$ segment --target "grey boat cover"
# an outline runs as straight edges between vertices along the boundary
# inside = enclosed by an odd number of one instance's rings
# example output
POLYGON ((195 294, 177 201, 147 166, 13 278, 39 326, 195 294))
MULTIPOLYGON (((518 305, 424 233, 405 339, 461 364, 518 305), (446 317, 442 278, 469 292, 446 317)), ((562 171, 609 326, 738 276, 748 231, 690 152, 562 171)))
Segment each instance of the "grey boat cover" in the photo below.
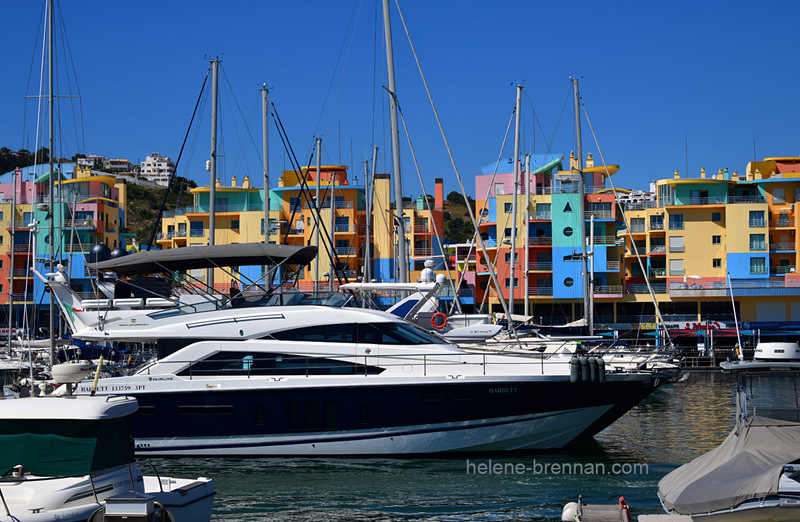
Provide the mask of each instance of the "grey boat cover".
POLYGON ((275 265, 283 263, 304 265, 313 260, 317 253, 316 246, 294 246, 258 243, 198 246, 159 250, 146 251, 96 263, 85 263, 89 268, 106 271, 112 271, 126 276, 170 271, 233 266, 275 265))
POLYGON ((698 514, 733 508, 747 500, 760 499, 777 494, 779 478, 784 464, 800 459, 800 423, 753 416, 736 430, 732 431, 720 446, 671 472, 659 482, 658 493, 660 500, 667 511, 685 515, 698 514))

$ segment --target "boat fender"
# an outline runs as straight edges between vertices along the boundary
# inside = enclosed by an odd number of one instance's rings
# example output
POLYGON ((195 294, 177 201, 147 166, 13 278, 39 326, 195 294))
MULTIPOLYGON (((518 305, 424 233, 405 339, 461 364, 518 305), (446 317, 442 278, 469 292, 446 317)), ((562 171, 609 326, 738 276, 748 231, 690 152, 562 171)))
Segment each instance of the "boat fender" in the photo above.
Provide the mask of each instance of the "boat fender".
POLYGON ((592 384, 599 382, 597 359, 596 357, 589 357, 588 360, 589 365, 590 381, 592 384))
POLYGON ((447 316, 441 312, 436 312, 431 318, 431 325, 435 328, 440 330, 446 327, 447 323, 447 316))
POLYGON ((598 370, 599 382, 602 383, 606 382, 606 377, 605 362, 603 358, 598 356, 597 361, 597 366, 598 370))
POLYGON ((630 510, 624 498, 625 497, 619 497, 619 503, 620 511, 622 512, 624 521, 632 521, 630 510))
POLYGON ((577 357, 573 357, 570 362, 570 383, 575 384, 581 381, 580 374, 581 371, 580 366, 580 362, 577 357))
POLYGON ((562 511, 562 522, 573 522, 578 519, 579 513, 579 504, 576 502, 568 502, 564 507, 562 511))
POLYGON ((590 378, 590 373, 588 359, 586 356, 582 356, 578 359, 580 360, 582 382, 588 382, 590 378))

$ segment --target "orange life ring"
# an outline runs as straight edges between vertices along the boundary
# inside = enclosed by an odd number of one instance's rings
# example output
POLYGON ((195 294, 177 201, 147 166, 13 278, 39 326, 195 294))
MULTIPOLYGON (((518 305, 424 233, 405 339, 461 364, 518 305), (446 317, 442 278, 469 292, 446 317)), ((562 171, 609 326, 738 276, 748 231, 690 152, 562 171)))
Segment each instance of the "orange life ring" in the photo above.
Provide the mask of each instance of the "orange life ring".
POLYGON ((442 329, 446 327, 447 323, 447 317, 444 313, 438 312, 431 317, 431 323, 434 328, 438 329, 442 329), (437 318, 441 318, 441 323, 437 322, 437 318))

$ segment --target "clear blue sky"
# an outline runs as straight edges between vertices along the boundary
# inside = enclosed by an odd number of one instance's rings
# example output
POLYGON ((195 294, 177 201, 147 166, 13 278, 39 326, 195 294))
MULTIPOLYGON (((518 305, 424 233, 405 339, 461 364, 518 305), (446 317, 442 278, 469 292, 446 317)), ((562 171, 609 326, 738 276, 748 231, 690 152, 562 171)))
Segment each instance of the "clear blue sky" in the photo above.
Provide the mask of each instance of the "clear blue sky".
MULTIPOLYGON (((581 77, 581 93, 607 162, 622 165, 614 180, 619 187, 646 189, 650 180, 686 173, 687 137, 689 176, 698 177, 701 166, 711 173, 725 167, 742 172, 753 158, 800 155, 797 46, 791 23, 800 13, 798 2, 619 2, 401 1, 401 6, 467 190, 474 196, 473 176, 497 158, 514 103, 516 83, 525 84, 522 151, 569 153, 575 147, 572 99, 567 99, 570 75, 581 77)), ((307 163, 315 135, 324 138, 323 162, 352 165, 362 183, 362 160, 370 156, 372 143, 380 147, 379 171, 390 170, 385 54, 379 0, 354 0, 287 2, 209 2, 62 0, 57 3, 71 53, 66 59, 59 45, 58 95, 76 94, 75 78, 82 100, 62 98, 58 154, 70 156, 77 152, 127 158, 136 163, 155 151, 176 158, 211 57, 222 57, 221 95, 220 176, 225 182, 249 174, 261 186, 260 84, 267 82, 300 163, 307 163), (83 116, 76 124, 72 111, 83 116)), ((4 4, 4 73, 0 88, 0 146, 34 149, 36 100, 24 97, 38 92, 42 0, 4 4)), ((397 90, 429 194, 435 177, 444 177, 446 193, 459 189, 396 9, 392 0, 397 90)), ((207 185, 205 162, 209 155, 210 104, 206 102, 178 172, 207 185)), ((422 193, 405 135, 401 135, 404 195, 422 193)), ((280 170, 290 167, 273 126, 271 133, 271 183, 276 185, 280 170)), ((600 159, 585 119, 583 149, 600 159)), ((513 141, 510 136, 503 157, 513 155, 513 141)))

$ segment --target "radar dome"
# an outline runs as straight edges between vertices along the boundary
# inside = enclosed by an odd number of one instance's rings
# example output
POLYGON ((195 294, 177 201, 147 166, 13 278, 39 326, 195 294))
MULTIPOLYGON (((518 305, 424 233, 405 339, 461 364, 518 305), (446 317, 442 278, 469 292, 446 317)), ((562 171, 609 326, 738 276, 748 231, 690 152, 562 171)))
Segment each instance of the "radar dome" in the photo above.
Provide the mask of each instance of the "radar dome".
POLYGON ((96 263, 109 260, 111 257, 111 252, 108 246, 102 243, 100 243, 93 246, 89 254, 89 262, 96 263))

